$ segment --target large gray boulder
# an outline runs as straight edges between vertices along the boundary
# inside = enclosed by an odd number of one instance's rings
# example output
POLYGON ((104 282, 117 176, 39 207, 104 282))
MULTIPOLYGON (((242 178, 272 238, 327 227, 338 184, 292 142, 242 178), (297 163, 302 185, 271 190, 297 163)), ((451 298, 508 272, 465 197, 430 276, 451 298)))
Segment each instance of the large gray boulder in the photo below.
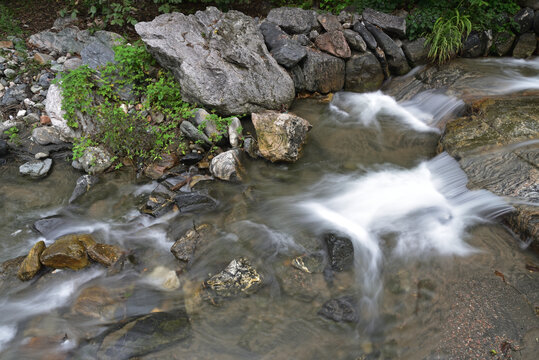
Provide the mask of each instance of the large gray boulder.
POLYGON ((223 13, 213 6, 189 16, 178 13, 164 14, 156 18, 151 22, 139 22, 135 27, 150 52, 163 67, 171 70, 181 86, 183 100, 212 108, 224 115, 249 113, 266 109, 275 109, 287 106, 293 101, 295 95, 293 81, 269 54, 255 20, 237 11, 223 13))
POLYGON ((344 60, 312 49, 307 49, 307 55, 304 61, 300 65, 296 66, 290 70, 292 76, 297 90, 302 91, 325 93, 340 91, 344 87, 345 73, 345 64, 344 60))
POLYGON ((399 17, 384 13, 373 10, 373 9, 368 8, 363 11, 362 15, 364 20, 383 29, 384 31, 402 38, 406 37, 406 22, 405 18, 399 17))
POLYGON ((272 9, 268 14, 267 20, 280 26, 285 32, 292 34, 308 34, 310 31, 319 27, 317 16, 317 13, 313 10, 306 10, 298 8, 284 7, 272 9))
POLYGON ((97 41, 102 43, 110 47, 120 44, 123 40, 123 37, 116 33, 105 31, 97 31, 92 36, 89 30, 82 30, 82 31, 75 27, 67 27, 58 32, 44 31, 30 36, 28 42, 30 45, 40 49, 46 49, 49 51, 55 51, 59 53, 80 53, 88 45, 97 41))
POLYGON ((503 56, 509 53, 515 41, 516 37, 514 34, 506 31, 503 32, 495 33, 494 37, 492 51, 495 55, 499 56, 503 56))
POLYGON ((537 44, 536 36, 532 33, 526 33, 521 35, 520 35, 513 50, 513 57, 520 58, 526 58, 531 56, 535 52, 537 44))
POLYGON ((369 31, 374 37, 379 45, 383 50, 388 63, 389 69, 393 74, 398 75, 403 75, 410 71, 410 68, 408 64, 405 56, 401 48, 386 34, 380 29, 375 26, 368 24, 365 25, 369 31))
POLYGON ((380 63, 374 55, 370 52, 366 52, 361 54, 354 54, 346 63, 346 71, 345 90, 357 92, 369 92, 379 90, 384 80, 384 74, 380 63))

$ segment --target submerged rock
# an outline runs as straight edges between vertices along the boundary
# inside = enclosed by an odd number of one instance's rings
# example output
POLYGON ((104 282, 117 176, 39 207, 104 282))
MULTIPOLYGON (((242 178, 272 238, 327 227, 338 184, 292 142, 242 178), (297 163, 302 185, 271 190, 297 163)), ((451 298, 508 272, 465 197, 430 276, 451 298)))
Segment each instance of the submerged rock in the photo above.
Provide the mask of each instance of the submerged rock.
POLYGON ((213 158, 210 165, 210 172, 213 176, 222 180, 229 181, 242 181, 242 176, 243 170, 240 159, 241 153, 240 149, 233 149, 222 153, 213 158))
POLYGON ((107 320, 113 320, 115 312, 119 305, 120 298, 112 295, 111 291, 101 286, 91 286, 83 289, 75 301, 71 309, 73 313, 96 319, 107 320))
POLYGON ((193 212, 209 211, 214 209, 217 205, 217 201, 209 196, 196 192, 191 192, 187 193, 183 192, 179 192, 174 198, 174 200, 180 212, 184 213, 193 212))
POLYGON ((79 270, 89 265, 88 258, 84 244, 85 239, 80 239, 84 235, 67 235, 59 238, 51 245, 46 249, 43 252, 40 257, 40 260, 42 264, 49 267, 62 269, 63 268, 68 268, 74 270, 79 270))
POLYGON ((69 200, 69 204, 73 202, 89 191, 92 186, 96 184, 99 180, 99 178, 95 176, 89 175, 83 175, 77 179, 75 187, 71 196, 69 200))
POLYGON ((359 321, 359 317, 357 307, 357 302, 353 297, 349 296, 344 296, 339 298, 329 300, 324 304, 318 314, 328 319, 338 322, 355 322, 359 321))
POLYGON ((192 260, 198 243, 211 233, 212 229, 211 225, 207 224, 203 224, 198 226, 193 229, 189 230, 173 244, 170 250, 175 257, 187 265, 189 265, 192 260))
POLYGON ((252 121, 257 134, 259 151, 263 157, 273 162, 278 161, 286 161, 291 162, 295 161, 299 158, 301 148, 305 141, 307 133, 312 127, 306 120, 292 114, 284 113, 280 113, 273 111, 265 111, 264 113, 252 113, 252 121))
POLYGON ((52 165, 52 159, 46 159, 42 161, 40 160, 36 160, 28 162, 24 164, 19 167, 20 174, 29 176, 33 178, 38 178, 45 177, 48 173, 52 165))
POLYGON ((136 24, 135 29, 147 46, 150 52, 163 67, 171 70, 181 86, 182 98, 187 102, 200 104, 206 107, 211 108, 224 115, 248 113, 265 109, 275 109, 290 105, 295 95, 293 82, 290 77, 269 54, 255 20, 237 11, 223 13, 212 6, 203 11, 199 11, 195 14, 187 16, 179 13, 162 14, 150 22, 140 22, 136 24))
POLYGON ((319 253, 313 253, 313 254, 297 256, 292 261, 292 266, 304 272, 309 273, 322 273, 325 268, 324 256, 319 253))
POLYGON ((343 271, 349 269, 353 266, 354 258, 354 250, 352 242, 348 237, 346 237, 331 233, 325 235, 325 241, 327 245, 329 260, 329 264, 332 270, 339 271, 343 271))
POLYGON ((27 281, 33 278, 41 268, 40 257, 42 253, 46 247, 44 241, 39 241, 33 246, 19 268, 17 275, 21 281, 27 281))

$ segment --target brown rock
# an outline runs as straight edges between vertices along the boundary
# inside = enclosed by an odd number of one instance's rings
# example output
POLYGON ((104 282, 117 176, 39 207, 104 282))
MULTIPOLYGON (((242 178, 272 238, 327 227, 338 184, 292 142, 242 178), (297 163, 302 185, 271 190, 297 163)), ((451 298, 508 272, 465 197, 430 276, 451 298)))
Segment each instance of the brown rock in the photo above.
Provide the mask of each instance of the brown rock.
POLYGON ((164 175, 165 171, 175 166, 178 162, 178 158, 176 154, 168 153, 163 153, 160 160, 147 166, 144 172, 146 176, 152 179, 158 179, 164 175))
POLYGON ((41 115, 40 120, 41 125, 49 125, 51 124, 51 120, 49 116, 45 115, 41 115))
POLYGON ((93 239, 93 237, 91 235, 87 234, 81 234, 77 235, 78 239, 82 244, 86 250, 98 243, 93 239))
POLYGON ((21 281, 27 281, 33 278, 37 272, 41 269, 41 264, 39 259, 46 247, 44 241, 39 241, 32 247, 27 256, 22 263, 19 268, 17 275, 21 281))
POLYGON ((53 57, 47 54, 39 53, 35 53, 34 56, 34 60, 38 63, 42 65, 46 64, 50 62, 54 59, 53 57))
POLYGON ((90 258, 95 261, 103 265, 108 267, 112 265, 118 261, 122 254, 122 250, 119 246, 97 243, 87 249, 87 253, 90 258))
POLYGON ((74 270, 78 270, 86 267, 89 263, 85 247, 82 239, 88 240, 87 235, 76 235, 72 234, 61 237, 57 240, 40 255, 40 260, 43 265, 55 268, 68 268, 74 270))
POLYGON ((11 41, 0 41, 0 48, 13 48, 13 42, 11 41))
POLYGON ((188 231, 179 239, 172 245, 171 250, 172 254, 179 260, 183 262, 188 263, 192 260, 197 244, 207 236, 211 231, 211 225, 207 224, 203 224, 198 226, 194 229, 188 231))
POLYGON ((349 58, 351 55, 351 51, 345 37, 341 31, 332 31, 319 35, 315 40, 315 45, 320 49, 328 53, 338 57, 345 58, 349 58))
POLYGON ((71 312, 81 315, 98 319, 114 319, 114 313, 117 307, 117 303, 119 299, 111 295, 109 291, 105 288, 100 286, 91 286, 83 290, 75 301, 71 312))

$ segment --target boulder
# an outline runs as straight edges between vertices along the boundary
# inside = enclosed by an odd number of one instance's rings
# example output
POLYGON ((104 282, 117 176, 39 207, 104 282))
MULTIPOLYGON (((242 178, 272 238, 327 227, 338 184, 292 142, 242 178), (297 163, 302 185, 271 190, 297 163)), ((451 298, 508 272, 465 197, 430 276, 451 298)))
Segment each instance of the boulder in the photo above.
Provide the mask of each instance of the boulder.
POLYGON ((354 54, 346 63, 346 71, 345 90, 357 92, 369 92, 379 90, 384 80, 384 74, 380 63, 374 55, 370 52, 366 52, 361 54, 354 54))
POLYGON ((343 296, 343 297, 332 299, 323 304, 321 309, 318 314, 328 319, 338 322, 359 322, 358 307, 358 303, 353 297, 349 296, 343 296))
POLYGON ((204 211, 208 211, 213 210, 217 206, 217 202, 212 198, 206 195, 201 194, 196 192, 184 193, 186 192, 180 192, 173 198, 178 208, 181 213, 197 212, 204 211))
POLYGON ((266 112, 252 114, 252 120, 258 140, 258 145, 260 153, 263 157, 272 162, 279 161, 286 161, 291 162, 295 161, 299 158, 301 149, 306 139, 307 132, 311 129, 311 125, 305 120, 295 115, 287 113, 281 113, 273 111, 264 111, 266 112))
POLYGON ((241 164, 240 158, 241 152, 239 149, 233 149, 222 153, 214 157, 211 161, 210 168, 210 172, 213 176, 222 180, 229 181, 241 181, 244 170, 241 164))
POLYGON ((347 237, 332 233, 330 233, 325 235, 324 239, 326 243, 327 247, 329 260, 329 264, 332 270, 337 271, 343 271, 352 268, 354 260, 354 250, 353 245, 351 240, 347 237))
POLYGON ((67 27, 57 32, 45 31, 29 36, 28 43, 32 46, 41 49, 46 49, 49 51, 55 51, 62 54, 69 53, 80 53, 88 45, 96 41, 101 42, 109 46, 113 46, 119 44, 123 41, 123 37, 115 33, 104 31, 96 31, 92 36, 89 30, 82 30, 82 31, 75 27, 67 27))
POLYGON ((87 253, 90 258, 95 261, 107 267, 110 267, 118 261, 122 255, 123 251, 119 246, 99 243, 97 243, 92 245, 87 248, 87 253))
POLYGON ((493 42, 492 51, 495 55, 500 56, 504 56, 508 54, 511 50, 517 36, 512 33, 504 31, 504 32, 495 33, 493 42))
POLYGON ((32 178, 38 178, 45 177, 48 173, 52 165, 52 159, 46 159, 44 160, 34 160, 26 163, 20 166, 19 169, 20 174, 29 176, 32 178))
POLYGON ((4 94, 0 99, 0 107, 5 107, 15 105, 20 103, 24 101, 24 99, 28 97, 28 84, 18 84, 7 88, 4 94))
POLYGON ((82 59, 82 64, 87 65, 93 69, 97 69, 105 66, 109 63, 115 63, 115 54, 111 47, 106 45, 100 41, 94 41, 86 46, 82 50, 80 54, 82 59))
POLYGON ((376 40, 372 34, 370 32, 365 26, 363 22, 358 22, 353 25, 353 30, 360 34, 368 47, 372 50, 376 49, 378 45, 376 40))
POLYGON ((263 278, 246 258, 242 258, 232 260, 224 270, 205 281, 203 285, 205 292, 204 297, 214 303, 218 303, 221 299, 236 296, 240 294, 251 294, 256 292, 262 285, 263 278))
POLYGON ((413 41, 403 41, 403 45, 402 47, 403 51, 411 66, 413 67, 425 64, 428 62, 428 55, 429 49, 425 42, 427 40, 424 38, 419 38, 413 41))
POLYGON ((527 32, 532 30, 534 23, 534 13, 533 9, 527 7, 521 9, 514 17, 513 19, 516 24, 514 29, 517 34, 523 34, 527 32))
POLYGON ((44 241, 38 241, 31 249, 28 254, 24 260, 21 264, 17 273, 18 278, 23 281, 27 281, 32 279, 41 268, 40 256, 46 247, 44 241))
POLYGON ((274 8, 268 13, 267 20, 280 26, 285 31, 290 34, 308 34, 310 31, 319 27, 317 17, 317 13, 313 10, 306 10, 298 8, 286 7, 279 8, 274 8))
POLYGON ((383 50, 388 63, 389 70, 396 75, 403 75, 409 72, 410 68, 407 61, 405 56, 401 48, 387 35, 383 31, 376 27, 369 24, 365 25, 371 34, 372 33, 376 40, 378 44, 383 50))
POLYGON ((89 263, 84 243, 79 240, 79 235, 67 235, 59 238, 51 245, 48 248, 44 250, 40 257, 40 260, 43 265, 55 268, 68 268, 74 270, 78 270, 86 267, 89 263))
POLYGON ((274 48, 280 47, 284 42, 290 39, 290 36, 283 31, 279 26, 271 22, 267 21, 263 21, 260 25, 259 28, 264 38, 265 43, 270 51, 274 48))
POLYGON ((487 49, 487 38, 485 37, 483 32, 472 31, 469 35, 464 41, 461 53, 461 56, 467 58, 473 58, 478 57, 483 55, 487 49))
POLYGON ((319 14, 317 17, 318 21, 322 26, 326 32, 338 31, 342 31, 344 29, 343 28, 337 16, 334 15, 329 13, 322 13, 324 14, 319 14))
POLYGON ((320 35, 315 39, 315 44, 318 48, 331 54, 338 57, 344 58, 348 58, 351 56, 351 52, 350 48, 342 31, 330 31, 332 32, 327 32, 320 35))
POLYGON ((112 159, 112 155, 101 145, 99 146, 95 146, 87 147, 84 151, 82 156, 78 160, 81 165, 86 172, 93 175, 102 173, 110 167, 113 163, 112 159))
POLYGON ((271 50, 271 54, 274 59, 281 65, 288 69, 291 68, 304 59, 307 54, 306 48, 293 40, 288 40, 283 42, 279 47, 275 47, 271 50))
POLYGON ((255 20, 237 11, 223 13, 212 6, 204 10, 188 16, 178 13, 164 14, 157 17, 151 22, 140 22, 136 24, 135 29, 147 46, 150 52, 162 66, 172 71, 181 86, 182 96, 185 101, 198 104, 214 109, 219 113, 225 115, 249 113, 263 109, 275 109, 290 105, 295 95, 293 81, 269 54, 255 20))
POLYGON ((57 128, 53 127, 44 126, 40 127, 36 127, 32 132, 32 139, 40 145, 59 144, 63 143, 60 133, 57 128))
POLYGON ((537 46, 537 42, 536 37, 534 33, 527 33, 520 35, 513 50, 513 57, 518 58, 527 58, 531 56, 535 51, 537 46))
POLYGON ((344 29, 343 34, 351 49, 357 51, 364 52, 367 50, 367 46, 360 34, 354 31, 349 29, 344 29))
POLYGON ((290 71, 294 81, 297 91, 303 91, 325 93, 340 91, 344 86, 345 72, 345 64, 344 60, 325 53, 319 52, 311 49, 307 49, 307 55, 304 61, 299 65, 294 67, 290 71))
POLYGON ((384 31, 396 36, 403 38, 406 36, 406 19, 377 11, 367 8, 362 12, 363 20, 369 23, 377 26, 384 30, 384 31))
POLYGON ((138 315, 124 320, 113 326, 95 339, 93 343, 99 343, 99 347, 97 353, 97 358, 104 360, 131 359, 138 358, 144 355, 172 346, 177 345, 181 342, 189 338, 191 334, 191 327, 188 315, 184 309, 178 309, 168 312, 155 312, 144 315, 138 315))
POLYGON ((89 191, 92 186, 96 184, 99 180, 99 178, 95 176, 86 174, 88 175, 83 175, 77 179, 75 187, 69 200, 69 203, 71 203, 89 191))
POLYGON ((204 224, 197 226, 193 229, 190 229, 173 244, 170 250, 175 257, 179 260, 187 265, 191 263, 197 246, 203 239, 211 233, 212 229, 211 225, 207 224, 204 224))

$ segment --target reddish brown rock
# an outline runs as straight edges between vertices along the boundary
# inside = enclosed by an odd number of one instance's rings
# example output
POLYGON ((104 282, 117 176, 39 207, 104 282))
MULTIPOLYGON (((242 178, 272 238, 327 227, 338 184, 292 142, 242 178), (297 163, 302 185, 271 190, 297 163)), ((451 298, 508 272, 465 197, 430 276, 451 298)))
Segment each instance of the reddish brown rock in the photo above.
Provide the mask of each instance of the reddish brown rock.
POLYGON ((345 59, 351 57, 351 51, 345 37, 341 31, 332 31, 319 35, 315 40, 315 45, 320 49, 328 53, 338 57, 345 58, 345 59))
POLYGON ((49 116, 45 115, 41 115, 40 120, 41 125, 49 125, 51 124, 51 120, 49 116))
POLYGON ((178 158, 176 154, 163 153, 160 160, 147 166, 144 171, 145 175, 152 179, 158 179, 164 175, 165 171, 175 166, 178 162, 178 158))
POLYGON ((23 281, 27 281, 33 278, 37 272, 41 269, 40 257, 46 247, 44 241, 39 241, 33 246, 24 260, 20 266, 17 274, 18 278, 23 281))
POLYGON ((13 42, 11 41, 0 41, 0 48, 13 48, 13 42))

